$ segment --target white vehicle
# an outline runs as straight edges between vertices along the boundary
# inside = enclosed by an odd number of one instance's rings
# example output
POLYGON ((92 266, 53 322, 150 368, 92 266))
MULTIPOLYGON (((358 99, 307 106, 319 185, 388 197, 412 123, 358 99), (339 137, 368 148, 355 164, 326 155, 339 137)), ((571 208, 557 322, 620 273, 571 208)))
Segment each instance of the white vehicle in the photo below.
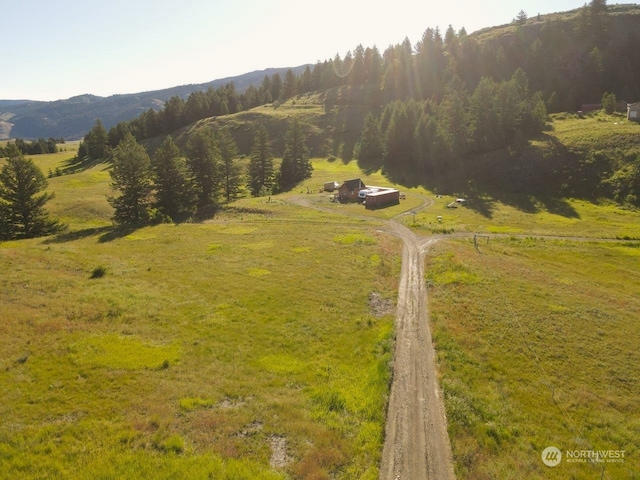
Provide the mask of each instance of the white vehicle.
POLYGON ((363 199, 365 199, 367 195, 373 193, 377 192, 381 189, 377 187, 370 187, 365 189, 359 190, 358 194, 358 198, 363 199))

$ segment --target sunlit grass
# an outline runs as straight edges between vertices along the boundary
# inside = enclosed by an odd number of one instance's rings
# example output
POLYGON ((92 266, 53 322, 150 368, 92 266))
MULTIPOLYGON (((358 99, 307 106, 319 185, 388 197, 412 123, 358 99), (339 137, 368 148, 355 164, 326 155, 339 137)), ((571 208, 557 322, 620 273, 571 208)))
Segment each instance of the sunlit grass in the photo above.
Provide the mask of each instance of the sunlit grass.
POLYGON ((640 276, 636 268, 638 244, 591 243, 547 240, 493 240, 479 245, 480 255, 470 241, 440 243, 428 258, 427 278, 430 282, 430 305, 434 337, 438 355, 457 475, 461 478, 636 478, 639 471, 640 393, 640 342, 635 334, 640 316, 640 301, 636 293, 640 287, 640 276), (548 445, 565 450, 599 449, 626 450, 625 462, 620 464, 562 464, 552 470, 541 462, 541 453, 548 445))
MULTIPOLYGON (((378 231, 394 215, 419 234, 446 233, 561 236, 566 240, 480 239, 478 255, 471 241, 442 243, 428 261, 426 276, 457 470, 462 478, 535 478, 544 475, 538 453, 548 442, 566 448, 583 445, 627 449, 631 458, 625 465, 612 467, 610 478, 625 478, 640 469, 637 459, 639 427, 635 322, 639 317, 636 243, 577 243, 569 237, 640 239, 640 213, 609 203, 594 204, 574 199, 474 198, 455 209, 446 208, 456 197, 436 197, 421 187, 406 189, 401 205, 369 212, 361 205, 332 203, 322 183, 360 177, 368 184, 394 186, 379 172, 364 174, 354 161, 313 159, 314 176, 286 194, 242 199, 222 208, 211 221, 199 224, 161 225, 117 234, 111 230, 107 164, 98 164, 80 172, 49 178, 49 189, 57 194, 48 206, 53 215, 70 224, 70 232, 60 237, 0 243, 0 272, 0 303, 0 461, 8 478, 172 478, 179 476, 198 478, 376 478, 382 445, 393 338, 393 316, 374 317, 367 302, 372 291, 394 299, 399 271, 400 241, 378 231), (290 465, 282 470, 270 468, 270 437, 286 437, 290 465), (301 197, 315 208, 301 208, 293 197, 301 197)), ((38 159, 45 170, 62 165, 69 155, 64 153, 38 159)), ((549 473, 588 479, 594 471, 577 468, 549 473)))
POLYGON ((62 237, 0 243, 0 268, 11 275, 0 275, 0 416, 0 460, 4 474, 18 478, 68 477, 79 478, 170 478, 178 473, 195 478, 280 478, 286 475, 376 478, 382 444, 392 339, 393 316, 374 317, 367 301, 372 290, 393 299, 399 270, 399 244, 365 222, 295 206, 284 197, 243 199, 204 224, 158 225, 116 235, 109 231, 108 211, 95 211, 90 198, 99 199, 107 189, 102 165, 78 173, 52 178, 57 197, 51 204, 53 214, 67 212, 71 230, 62 237), (290 465, 277 471, 269 466, 271 435, 285 437, 290 465))
POLYGON ((405 216, 402 221, 422 232, 429 232, 437 228, 446 228, 458 233, 472 232, 481 233, 520 235, 545 235, 567 237, 613 238, 624 239, 640 239, 640 211, 625 208, 611 202, 593 203, 584 200, 568 199, 558 199, 559 204, 554 203, 553 207, 535 201, 531 203, 524 194, 520 199, 515 197, 508 203, 488 198, 468 199, 467 206, 447 207, 456 197, 446 196, 435 199, 435 205, 416 214, 414 225, 412 216, 405 216), (518 207, 518 203, 526 205, 526 208, 518 207))
POLYGON ((129 336, 102 335, 98 336, 86 336, 67 346, 72 362, 82 367, 100 367, 118 370, 154 369, 167 368, 178 361, 180 357, 179 347, 175 345, 159 345, 147 344, 129 336))

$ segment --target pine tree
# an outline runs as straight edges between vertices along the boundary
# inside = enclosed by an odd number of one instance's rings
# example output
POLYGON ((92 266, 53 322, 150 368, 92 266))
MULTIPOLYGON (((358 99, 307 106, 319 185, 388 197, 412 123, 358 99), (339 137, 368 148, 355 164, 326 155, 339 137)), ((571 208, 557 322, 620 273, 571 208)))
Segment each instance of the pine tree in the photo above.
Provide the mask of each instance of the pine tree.
POLYGON ((282 80, 279 74, 275 73, 272 77, 270 84, 271 89, 270 93, 273 101, 277 101, 281 97, 282 89, 282 80))
POLYGON ((468 150, 469 141, 472 135, 468 121, 468 116, 465 107, 465 96, 463 92, 455 91, 445 97, 440 106, 439 118, 440 122, 440 127, 445 134, 445 139, 450 159, 460 163, 468 150))
POLYGON ((187 164, 193 176, 197 195, 197 207, 214 206, 217 202, 220 185, 219 169, 220 155, 213 132, 209 130, 202 129, 189 139, 187 146, 187 164))
POLYGON ((260 125, 255 133, 249 168, 249 178, 248 186, 253 196, 258 196, 265 192, 271 192, 273 184, 274 167, 268 133, 264 125, 260 125))
POLYGON ((15 238, 31 238, 48 235, 61 231, 65 227, 56 220, 51 220, 43 206, 54 197, 54 193, 40 193, 47 188, 47 180, 42 172, 31 159, 27 159, 14 145, 8 144, 7 149, 8 159, 0 171, 0 240, 15 238))
POLYGON ((220 174, 223 193, 226 200, 228 202, 239 197, 243 182, 241 166, 237 162, 238 150, 237 146, 228 128, 226 127, 217 132, 217 140, 221 158, 220 167, 220 174))
POLYGON ((108 149, 109 143, 108 134, 100 119, 97 119, 93 127, 85 137, 85 142, 89 158, 96 160, 108 158, 108 149))
POLYGON ((360 138, 358 158, 360 166, 369 170, 375 171, 382 166, 384 152, 384 148, 380 126, 380 122, 374 114, 370 112, 365 119, 364 126, 360 138))
POLYGON ((191 211, 195 205, 195 195, 189 171, 181 152, 170 137, 167 138, 156 151, 151 163, 154 174, 154 180, 156 192, 154 205, 159 211, 175 220, 178 217, 191 211))
POLYGON ((494 81, 487 77, 483 77, 470 98, 470 105, 469 120, 474 132, 473 144, 474 150, 482 152, 498 148, 504 145, 504 135, 496 101, 498 86, 494 81))
POLYGON ((601 100, 602 106, 606 113, 610 115, 614 113, 616 109, 616 104, 617 102, 615 94, 607 92, 605 92, 601 100))
POLYGON ((286 73, 281 93, 282 97, 281 100, 285 101, 297 94, 297 81, 295 76, 292 70, 288 69, 286 73))
POLYGON ((524 10, 520 10, 515 20, 515 23, 521 26, 525 24, 528 18, 528 17, 525 11, 524 10))
POLYGON ((110 174, 112 180, 111 187, 115 190, 120 192, 120 196, 108 197, 108 201, 115 210, 113 218, 115 222, 120 225, 126 224, 141 225, 148 223, 150 219, 151 194, 153 188, 151 162, 145 148, 138 144, 132 134, 127 134, 113 152, 112 161, 112 167, 110 174))
POLYGON ((285 148, 280 171, 280 186, 282 190, 289 190, 297 183, 311 176, 313 168, 310 162, 309 155, 304 132, 302 126, 297 118, 294 118, 290 124, 285 135, 285 148))
POLYGON ((417 120, 414 114, 414 106, 404 102, 396 102, 392 111, 388 126, 385 132, 385 157, 384 164, 387 169, 394 170, 408 168, 412 165, 414 148, 413 142, 415 129, 417 125, 417 120))

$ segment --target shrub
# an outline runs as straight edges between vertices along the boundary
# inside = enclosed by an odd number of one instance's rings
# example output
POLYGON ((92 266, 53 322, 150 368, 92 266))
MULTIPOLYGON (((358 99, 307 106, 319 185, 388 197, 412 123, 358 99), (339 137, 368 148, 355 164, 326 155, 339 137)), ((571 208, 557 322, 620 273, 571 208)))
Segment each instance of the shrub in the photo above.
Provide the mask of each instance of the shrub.
POLYGON ((99 266, 94 269, 90 278, 93 279, 101 278, 105 276, 107 271, 106 267, 101 265, 102 266, 99 266))

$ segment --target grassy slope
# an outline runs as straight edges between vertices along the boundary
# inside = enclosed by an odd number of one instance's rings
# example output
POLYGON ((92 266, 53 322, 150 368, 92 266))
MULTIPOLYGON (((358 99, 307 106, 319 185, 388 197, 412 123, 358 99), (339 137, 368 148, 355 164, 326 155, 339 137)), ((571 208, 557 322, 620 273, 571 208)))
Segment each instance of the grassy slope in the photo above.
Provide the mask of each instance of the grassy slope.
MULTIPOLYGON (((376 477, 380 450, 392 319, 372 317, 366 301, 371 290, 393 298, 398 270, 398 243, 376 233, 374 224, 293 206, 282 197, 241 201, 208 224, 152 227, 117 236, 109 231, 108 173, 102 164, 49 181, 57 195, 50 208, 71 225, 72 232, 55 239, 3 243, 0 247, 2 282, 3 321, 0 327, 1 397, 0 458, 11 476, 130 476, 215 475, 219 478, 276 477, 285 472, 298 476, 376 477), (270 442, 284 436, 292 463, 282 471, 269 468, 270 442), (89 279, 97 266, 107 267, 105 278, 89 279)), ((640 436, 637 324, 638 311, 637 243, 481 239, 479 256, 470 241, 450 239, 429 255, 430 304, 457 470, 461 478, 591 478, 601 474, 601 466, 563 464, 553 471, 541 465, 540 452, 546 446, 627 450, 626 463, 606 466, 604 478, 631 478, 639 469, 637 440, 640 436)), ((469 208, 446 209, 454 195, 436 199, 435 205, 400 220, 424 234, 443 231, 640 239, 640 214, 612 205, 538 195, 491 194, 478 188, 470 190, 465 178, 453 193, 470 197, 469 208)), ((315 160, 314 177, 291 192, 320 207, 383 218, 420 206, 425 189, 411 187, 402 206, 371 213, 356 205, 336 205, 316 189, 324 182, 360 176, 369 184, 389 184, 380 174, 362 175, 353 162, 315 160)), ((555 122, 553 135, 566 149, 580 149, 572 130, 589 139, 571 120, 555 122)), ((44 170, 65 163, 65 154, 37 157, 44 170)), ((237 123, 236 128, 249 130, 237 115, 223 121, 237 123)), ((246 113, 275 121, 268 111, 246 113)))
MULTIPOLYGON (((383 431, 393 316, 374 317, 367 297, 374 291, 392 299, 399 267, 397 242, 375 232, 374 225, 288 205, 284 198, 243 200, 208 224, 163 225, 119 235, 110 234, 106 200, 108 175, 103 164, 78 173, 50 179, 50 186, 57 193, 50 210, 70 223, 71 232, 58 237, 0 244, 1 272, 0 302, 3 306, 0 330, 1 391, 0 462, 7 478, 72 477, 77 478, 170 477, 177 474, 194 478, 279 478, 282 474, 376 478, 383 431), (286 438, 290 466, 275 470, 269 467, 271 441, 286 438), (104 278, 90 279, 97 266, 107 267, 104 278)), ((45 171, 65 159, 60 155, 36 158, 45 171)))
MULTIPOLYGON (((473 172, 464 172, 451 184, 453 192, 436 200, 435 206, 403 221, 426 233, 440 229, 451 231, 506 234, 505 239, 479 239, 479 256, 471 239, 440 243, 429 256, 427 268, 433 331, 440 364, 456 470, 460 478, 488 479, 551 478, 639 478, 640 424, 639 341, 636 333, 640 316, 638 257, 640 250, 640 212, 605 201, 598 202, 556 197, 543 193, 518 194, 499 190, 501 169, 495 169, 495 178, 464 185, 473 172), (549 445, 562 450, 625 450, 625 463, 563 463, 553 470, 543 465, 539 455, 549 445), (469 198, 468 207, 453 209, 445 208, 455 197, 453 193, 469 198), (559 240, 534 240, 526 235, 560 236, 559 240), (614 238, 634 240, 619 244, 598 240, 614 238), (570 237, 591 237, 593 242, 572 241, 570 237)), ((531 143, 526 152, 534 162, 562 163, 568 154, 578 160, 594 150, 637 148, 638 126, 613 117, 594 115, 581 119, 572 116, 555 118, 552 131, 543 139, 531 143)), ((486 159, 486 170, 504 160, 486 159)))
POLYGON ((439 359, 457 473, 460 478, 488 479, 551 478, 638 478, 640 439, 640 341, 636 334, 640 312, 640 276, 636 268, 640 252, 639 243, 618 244, 531 240, 494 240, 479 242, 482 255, 478 255, 470 241, 440 244, 430 256, 427 268, 431 289, 432 326, 439 359), (546 446, 556 446, 563 452, 577 450, 626 450, 625 462, 621 464, 562 464, 554 469, 545 468, 539 456, 546 446))

